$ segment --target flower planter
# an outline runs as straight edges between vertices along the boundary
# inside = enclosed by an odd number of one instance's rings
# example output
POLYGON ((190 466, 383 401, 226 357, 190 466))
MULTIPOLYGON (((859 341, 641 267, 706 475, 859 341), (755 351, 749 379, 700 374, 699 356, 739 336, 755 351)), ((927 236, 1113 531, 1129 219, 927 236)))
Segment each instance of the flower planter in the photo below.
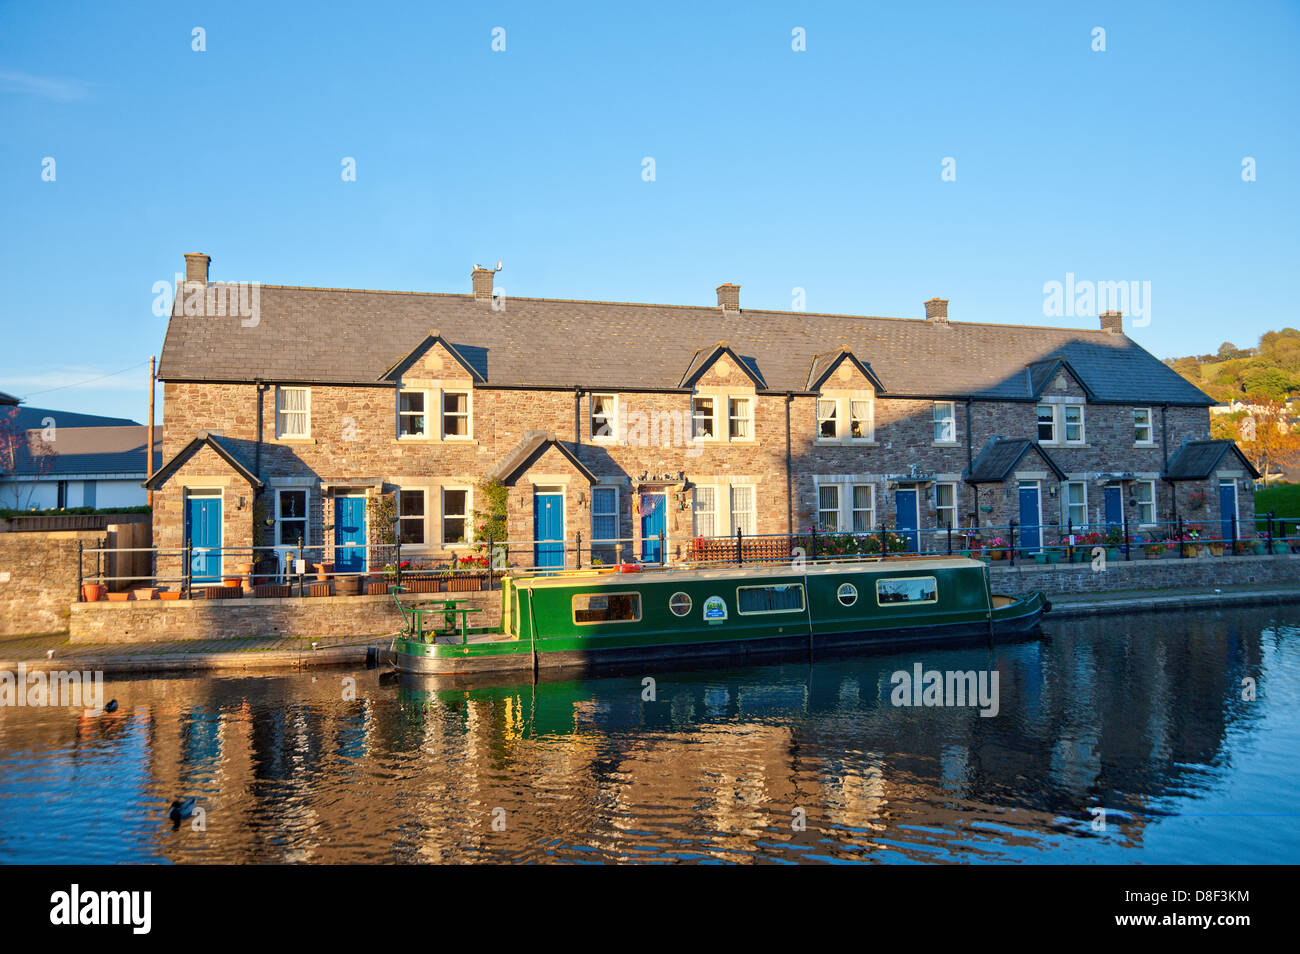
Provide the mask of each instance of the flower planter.
POLYGON ((233 577, 225 577, 222 581, 222 586, 226 588, 237 588, 241 587, 243 581, 241 577, 235 576, 233 577))
POLYGON ((360 594, 362 581, 360 577, 356 576, 339 576, 335 583, 335 593, 339 596, 355 596, 360 594))
POLYGON ((306 585, 306 594, 311 597, 326 597, 331 595, 331 584, 327 582, 319 582, 306 585))
POLYGON ((1197 558, 1200 554, 1200 544, 1183 543, 1181 548, 1182 556, 1188 558, 1197 558))
POLYGON ((1046 553, 1034 553, 1034 562, 1042 566, 1046 566, 1051 560, 1051 555, 1046 553))
POLYGON ((138 588, 132 591, 134 599, 141 601, 149 601, 154 600, 158 592, 157 588, 152 588, 147 587, 143 588, 138 588))
POLYGON ((107 599, 112 602, 124 602, 129 600, 131 595, 129 591, 123 591, 121 592, 111 592, 107 594, 107 599))
POLYGON ((325 582, 331 579, 334 568, 334 562, 313 563, 312 565, 316 571, 318 582, 325 582))
POLYGON ((446 580, 448 592, 473 592, 482 590, 483 578, 479 576, 456 576, 446 580))
POLYGON ((1278 541, 1274 540, 1272 546, 1272 551, 1274 555, 1284 555, 1290 553, 1290 546, 1284 541, 1278 541))
POLYGON ((106 591, 106 587, 101 584, 83 584, 81 588, 82 599, 87 602, 96 602, 102 599, 105 595, 106 591))
POLYGON ((434 579, 415 579, 406 583, 406 588, 409 592, 416 593, 435 593, 442 592, 442 581, 434 579))
POLYGON ((251 595, 257 598, 290 598, 293 594, 293 586, 286 584, 282 585, 270 584, 260 584, 253 587, 251 595))
POLYGON ((1209 544, 1209 550, 1212 556, 1219 557, 1223 556, 1225 548, 1223 544, 1209 544))
POLYGON ((230 599, 242 597, 243 593, 242 588, 238 585, 231 586, 227 585, 217 586, 213 585, 203 587, 196 592, 201 594, 200 598, 209 599, 230 599))
POLYGON ((989 558, 995 561, 1003 560, 1006 556, 1006 550, 996 549, 988 551, 989 558))
POLYGON ((388 595, 390 587, 396 585, 395 581, 383 580, 385 581, 371 582, 367 583, 365 589, 366 595, 388 595))
POLYGON ((159 600, 172 601, 179 600, 182 596, 181 591, 163 591, 159 593, 159 600))
POLYGON ((1110 547, 1105 550, 1107 560, 1111 562, 1117 562, 1121 560, 1122 554, 1118 547, 1110 547))

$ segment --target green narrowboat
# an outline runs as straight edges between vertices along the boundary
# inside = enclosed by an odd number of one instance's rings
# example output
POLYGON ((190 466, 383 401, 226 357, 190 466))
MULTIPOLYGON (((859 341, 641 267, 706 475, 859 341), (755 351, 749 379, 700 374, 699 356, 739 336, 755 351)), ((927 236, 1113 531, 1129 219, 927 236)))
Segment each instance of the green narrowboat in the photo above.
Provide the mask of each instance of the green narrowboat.
MULTIPOLYGON (((796 650, 811 651, 935 641, 1015 638, 1033 634, 1051 605, 1040 591, 1014 597, 992 594, 987 565, 975 560, 955 557, 870 559, 857 561, 748 567, 616 568, 508 575, 502 579, 502 625, 493 629, 466 629, 462 614, 459 628, 428 632, 420 611, 404 606, 408 628, 392 640, 391 659, 397 670, 416 673, 469 673, 697 657, 738 656, 796 650)), ((438 609, 425 608, 436 619, 443 615, 438 609)))

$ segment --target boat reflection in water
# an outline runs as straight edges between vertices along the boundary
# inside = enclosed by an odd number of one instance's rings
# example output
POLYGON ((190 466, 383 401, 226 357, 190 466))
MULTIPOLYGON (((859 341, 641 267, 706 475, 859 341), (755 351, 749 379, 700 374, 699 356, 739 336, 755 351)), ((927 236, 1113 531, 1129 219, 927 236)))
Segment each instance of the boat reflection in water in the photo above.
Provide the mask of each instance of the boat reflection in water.
POLYGON ((644 666, 591 679, 544 673, 540 681, 491 686, 373 671, 322 670, 278 676, 138 679, 105 683, 120 709, 100 718, 62 710, 10 709, 0 714, 0 859, 7 861, 364 861, 725 860, 1282 862, 1300 858, 1300 832, 1291 796, 1300 780, 1293 755, 1300 736, 1300 608, 1051 621, 1043 640, 957 649, 940 647, 705 671, 644 666), (993 718, 973 706, 895 706, 894 673, 926 670, 997 673, 999 705, 993 718), (166 822, 167 806, 178 796, 197 796, 207 830, 166 822), (1241 698, 1247 676, 1261 687, 1257 701, 1241 698))

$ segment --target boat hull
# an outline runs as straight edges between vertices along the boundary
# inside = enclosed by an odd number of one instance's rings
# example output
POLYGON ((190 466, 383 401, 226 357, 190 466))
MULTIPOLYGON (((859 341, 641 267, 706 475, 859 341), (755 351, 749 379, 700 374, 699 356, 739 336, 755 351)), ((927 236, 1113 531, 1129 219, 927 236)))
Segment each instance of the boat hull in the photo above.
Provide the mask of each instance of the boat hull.
POLYGON ((840 631, 810 631, 810 627, 774 635, 742 636, 733 635, 712 639, 701 633, 688 634, 684 638, 650 637, 633 645, 602 645, 595 639, 582 648, 569 648, 573 641, 512 639, 487 644, 423 643, 397 636, 390 651, 390 663, 400 671, 419 674, 467 674, 559 668, 590 668, 639 662, 691 660, 744 660, 794 654, 833 654, 910 645, 980 641, 1010 641, 1036 635, 1050 605, 1042 593, 1033 593, 993 610, 983 618, 869 629, 851 628, 840 631))

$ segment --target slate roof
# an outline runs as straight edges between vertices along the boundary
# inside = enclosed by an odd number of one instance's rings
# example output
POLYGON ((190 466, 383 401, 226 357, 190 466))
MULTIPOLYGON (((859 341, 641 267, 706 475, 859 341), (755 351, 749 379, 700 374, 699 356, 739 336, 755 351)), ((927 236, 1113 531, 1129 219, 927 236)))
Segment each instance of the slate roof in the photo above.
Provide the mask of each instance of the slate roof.
POLYGON ((5 411, 0 413, 1 417, 13 412, 11 405, 17 403, 15 427, 27 430, 42 428, 46 418, 54 418, 56 428, 87 428, 141 426, 139 421, 131 419, 105 416, 46 408, 32 407, 18 403, 18 398, 12 401, 0 400, 0 406, 10 407, 5 411))
POLYGON ((1126 336, 1095 330, 749 310, 723 312, 720 308, 509 297, 500 311, 471 295, 261 286, 259 322, 244 328, 241 317, 171 317, 158 369, 161 380, 229 381, 372 385, 437 328, 482 375, 487 386, 677 391, 719 341, 725 341, 770 391, 805 393, 814 359, 834 348, 847 347, 873 370, 892 397, 977 398, 1031 401, 1034 397, 1027 367, 1034 362, 1063 357, 1099 401, 1210 406, 1213 401, 1126 336))
POLYGON ((988 442, 973 461, 965 476, 967 483, 995 483, 1003 481, 1027 453, 1034 449, 1060 480, 1066 479, 1064 472, 1038 442, 1026 439, 1008 439, 995 437, 988 442))
POLYGON ((211 448, 256 489, 260 489, 264 485, 245 460, 245 452, 252 450, 254 442, 241 439, 234 439, 200 430, 194 438, 169 461, 156 470, 153 476, 142 484, 146 489, 157 490, 195 453, 206 445, 211 448))
MULTIPOLYGON (((48 466, 29 450, 33 442, 39 439, 40 429, 28 429, 29 446, 21 448, 16 456, 14 476, 74 477, 95 474, 126 474, 143 476, 146 472, 146 457, 147 427, 139 425, 109 427, 57 427, 48 466)), ((154 460, 157 467, 161 462, 162 430, 159 426, 155 431, 154 460)))
POLYGON ((569 447, 552 432, 535 430, 527 431, 521 440, 514 446, 488 475, 491 478, 509 484, 550 446, 554 446, 590 484, 597 482, 598 478, 573 452, 569 447))
POLYGON ((1232 440, 1210 440, 1188 441, 1181 445, 1170 458, 1163 478, 1169 481, 1205 479, 1212 475, 1226 454, 1232 452, 1256 480, 1261 475, 1232 440))

